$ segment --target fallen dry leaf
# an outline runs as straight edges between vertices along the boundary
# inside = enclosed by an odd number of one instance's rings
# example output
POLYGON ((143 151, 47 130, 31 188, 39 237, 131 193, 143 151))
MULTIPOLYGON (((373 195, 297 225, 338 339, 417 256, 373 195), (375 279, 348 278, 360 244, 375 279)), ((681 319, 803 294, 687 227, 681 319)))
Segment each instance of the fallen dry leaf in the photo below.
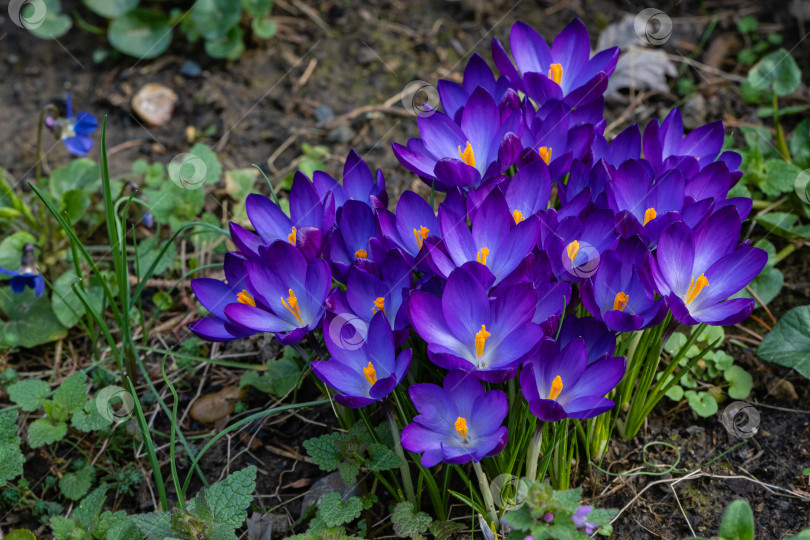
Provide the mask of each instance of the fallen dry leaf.
POLYGON ((237 400, 244 397, 245 393, 237 385, 232 385, 224 388, 218 392, 205 395, 195 401, 190 410, 190 416, 195 420, 202 423, 213 423, 222 418, 233 413, 237 400))

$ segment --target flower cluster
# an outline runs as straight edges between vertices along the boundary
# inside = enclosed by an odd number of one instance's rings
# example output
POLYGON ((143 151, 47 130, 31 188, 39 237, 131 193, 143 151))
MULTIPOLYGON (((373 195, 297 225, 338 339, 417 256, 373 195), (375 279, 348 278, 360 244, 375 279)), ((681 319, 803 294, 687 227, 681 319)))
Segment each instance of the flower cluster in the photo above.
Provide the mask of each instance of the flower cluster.
MULTIPOLYGON (((390 211, 383 177, 352 151, 346 160, 342 184, 323 172, 295 175, 289 197, 289 214, 263 195, 250 195, 246 205, 253 232, 232 222, 230 232, 237 250, 225 255, 225 282, 207 278, 192 280, 193 290, 212 316, 193 322, 191 329, 206 340, 221 341, 271 331, 283 345, 295 343, 319 329, 332 359, 312 363, 315 374, 337 392, 336 400, 346 407, 360 407, 384 399, 401 383, 412 363, 429 361, 448 372, 441 386, 421 380, 407 390, 419 415, 402 432, 402 445, 423 454, 423 464, 474 462, 501 451, 509 435, 502 423, 509 409, 505 393, 484 387, 517 378, 531 413, 544 422, 595 417, 615 406, 607 396, 625 374, 625 360, 614 356, 617 334, 661 325, 669 313, 683 324, 727 325, 741 321, 753 311, 753 300, 727 299, 748 284, 766 264, 766 252, 739 241, 742 223, 752 209, 749 199, 728 198, 729 189, 741 178, 739 154, 723 150, 723 127, 718 121, 685 135, 679 110, 641 130, 635 124, 608 141, 605 132, 603 93, 619 56, 616 48, 592 55, 584 23, 575 20, 549 45, 527 24, 515 23, 510 36, 511 59, 497 38, 491 46, 498 77, 479 54, 471 56, 461 84, 441 80, 438 86, 443 111, 428 110, 418 118, 420 137, 392 147, 401 164, 444 196, 437 211, 415 192, 405 192, 390 211), (400 349, 410 338, 419 354, 400 349)), ((421 378, 437 370, 418 369, 421 378)))

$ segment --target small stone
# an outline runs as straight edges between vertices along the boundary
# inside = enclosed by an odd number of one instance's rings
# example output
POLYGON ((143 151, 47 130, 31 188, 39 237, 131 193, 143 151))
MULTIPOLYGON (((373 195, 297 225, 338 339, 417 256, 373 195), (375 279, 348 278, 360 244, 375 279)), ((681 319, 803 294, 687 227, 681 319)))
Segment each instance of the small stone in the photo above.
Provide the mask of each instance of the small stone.
POLYGON ((353 489, 346 486, 338 472, 333 472, 314 483, 308 492, 304 495, 302 505, 302 516, 308 508, 319 503, 320 499, 325 495, 332 492, 339 492, 344 500, 355 493, 356 487, 353 489))
POLYGON ((9 53, 6 58, 6 62, 11 65, 14 65, 20 62, 20 56, 16 54, 12 53, 9 53))
POLYGON ((790 506, 788 502, 784 501, 780 501, 779 504, 779 508, 784 511, 788 511, 790 508, 790 506))
POLYGON ((291 528, 289 520, 286 515, 273 513, 262 515, 255 513, 246 521, 247 531, 247 540, 268 540, 287 537, 291 528))
POLYGON ((168 87, 155 83, 150 83, 143 86, 134 96, 132 100, 132 105, 133 109, 138 116, 149 125, 156 126, 161 126, 167 124, 171 119, 178 97, 176 93, 168 87))
POLYGON ((683 123, 685 128, 689 130, 693 130, 705 124, 707 117, 707 106, 705 98, 699 93, 695 92, 685 102, 681 109, 683 117, 683 123))
POLYGON ((198 77, 202 74, 202 70, 201 66, 197 63, 191 60, 187 60, 180 68, 180 74, 186 77, 194 78, 198 77))
POLYGON ((315 109, 314 114, 318 124, 324 124, 334 118, 334 113, 330 107, 326 106, 320 106, 315 109))
POLYGON ((328 133, 327 138, 330 142, 344 143, 348 143, 354 138, 355 134, 354 130, 347 126, 341 126, 332 130, 328 133))

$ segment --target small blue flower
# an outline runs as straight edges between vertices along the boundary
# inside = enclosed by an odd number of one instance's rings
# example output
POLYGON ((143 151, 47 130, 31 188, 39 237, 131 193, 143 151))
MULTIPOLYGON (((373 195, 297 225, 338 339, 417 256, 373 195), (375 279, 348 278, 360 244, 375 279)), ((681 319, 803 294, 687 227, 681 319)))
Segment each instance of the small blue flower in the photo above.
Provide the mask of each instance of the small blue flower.
POLYGON ((27 286, 34 290, 37 297, 41 296, 45 288, 45 282, 44 277, 40 275, 36 269, 36 259, 34 253, 34 246, 29 243, 24 246, 19 270, 14 271, 0 267, 0 273, 12 276, 10 282, 10 286, 13 292, 18 294, 23 292, 27 286))
POLYGON ((57 120, 49 117, 46 121, 46 126, 50 129, 56 129, 56 134, 63 142, 67 150, 72 154, 76 156, 85 156, 92 149, 93 141, 89 135, 98 129, 98 120, 91 114, 85 111, 79 112, 74 118, 73 114, 70 94, 68 94, 66 100, 66 116, 57 120))

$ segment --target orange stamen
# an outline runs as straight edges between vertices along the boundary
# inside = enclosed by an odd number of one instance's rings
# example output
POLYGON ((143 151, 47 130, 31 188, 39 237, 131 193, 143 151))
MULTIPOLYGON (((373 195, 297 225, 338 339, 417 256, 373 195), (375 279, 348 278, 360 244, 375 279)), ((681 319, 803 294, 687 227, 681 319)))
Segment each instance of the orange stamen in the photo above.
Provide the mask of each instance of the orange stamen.
POLYGON ((488 255, 490 254, 490 250, 486 247, 482 247, 479 251, 476 258, 476 261, 484 265, 486 265, 488 255))
POLYGON ((568 257, 571 261, 573 263, 578 253, 580 245, 579 246, 579 241, 575 240, 567 245, 566 249, 566 253, 568 257))
POLYGON ((377 382, 377 378, 376 371, 371 362, 369 362, 367 367, 363 368, 364 375, 367 381, 373 386, 377 382))
POLYGON ((383 297, 379 297, 374 300, 374 307, 371 309, 374 311, 372 312, 376 314, 377 310, 381 310, 385 315, 385 298, 383 297))
POLYGON ((557 400, 563 389, 563 383, 561 377, 558 375, 553 379, 551 388, 549 393, 546 399, 557 400))
POLYGON ((244 304, 249 305, 255 307, 255 301, 253 297, 247 291, 243 289, 242 291, 237 294, 237 298, 238 302, 244 304))
POLYGON ((562 78, 563 74, 563 69, 561 64, 551 64, 549 70, 548 74, 548 78, 550 79, 559 85, 561 85, 562 78))
POLYGON ((485 325, 482 324, 481 329, 476 335, 475 337, 476 357, 481 357, 484 353, 485 346, 487 338, 492 335, 486 330, 485 325))
POLYGON ((624 311, 625 308, 629 300, 629 295, 623 292, 618 292, 615 297, 614 301, 613 310, 616 311, 624 311))
POLYGON ((522 212, 519 210, 514 210, 512 215, 516 225, 517 224, 518 224, 525 219, 522 215, 522 212))
POLYGON ((473 150, 471 145, 469 141, 467 141, 464 151, 461 150, 461 146, 458 146, 458 150, 461 160, 470 166, 475 167, 475 159, 473 150))
POLYGON ((644 216, 644 220, 643 225, 645 225, 656 218, 657 217, 657 213, 655 209, 651 207, 646 210, 644 216))
POLYGON ((419 229, 413 229, 414 236, 416 240, 418 248, 421 249, 423 244, 429 233, 429 229, 421 225, 419 229))
POLYGON ((549 165, 551 158, 552 152, 551 148, 545 146, 541 146, 538 150, 538 152, 542 160, 548 165, 549 165))
POLYGON ((355 253, 355 257, 358 258, 368 258, 367 252, 366 251, 362 249, 358 249, 355 253))
POLYGON ((455 428, 459 434, 463 438, 461 439, 466 439, 468 432, 467 423, 465 418, 461 417, 457 417, 457 418, 454 424, 455 428))
POLYGON ((292 289, 288 289, 289 297, 285 300, 282 295, 281 300, 285 307, 295 318, 299 323, 303 325, 304 323, 301 312, 296 295, 292 289))
POLYGON ((297 230, 295 226, 293 226, 291 232, 288 236, 288 240, 290 244, 294 245, 296 244, 297 236, 297 230))
POLYGON ((702 272, 701 275, 696 279, 693 277, 691 280, 690 285, 685 296, 686 303, 687 305, 694 301, 700 293, 704 287, 710 285, 707 279, 702 272))

